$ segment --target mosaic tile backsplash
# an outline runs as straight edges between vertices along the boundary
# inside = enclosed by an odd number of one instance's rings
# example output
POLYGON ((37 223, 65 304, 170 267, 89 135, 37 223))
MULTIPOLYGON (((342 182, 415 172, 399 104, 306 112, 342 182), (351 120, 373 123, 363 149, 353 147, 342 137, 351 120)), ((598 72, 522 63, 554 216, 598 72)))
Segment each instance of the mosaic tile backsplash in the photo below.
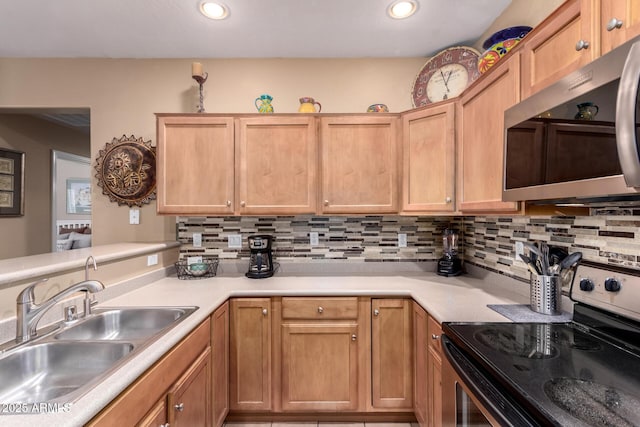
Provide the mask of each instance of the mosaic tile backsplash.
POLYGON ((280 261, 301 262, 338 260, 352 262, 379 262, 388 261, 403 262, 436 261, 442 254, 441 233, 447 227, 463 229, 464 261, 522 280, 528 280, 529 272, 521 261, 514 261, 516 241, 544 241, 553 246, 563 247, 569 252, 581 251, 587 260, 613 265, 618 265, 640 270, 640 212, 636 209, 594 209, 591 216, 437 217, 394 216, 329 217, 305 216, 245 217, 179 217, 177 224, 178 239, 182 243, 181 256, 200 255, 231 259, 248 259, 246 235, 262 233, 275 235, 274 257, 280 261), (243 249, 228 249, 227 238, 229 234, 242 234, 243 249), (203 234, 202 248, 193 248, 192 235, 195 231, 203 234), (398 247, 397 233, 407 233, 407 248, 398 247), (319 234, 319 246, 309 245, 309 233, 313 231, 319 234))

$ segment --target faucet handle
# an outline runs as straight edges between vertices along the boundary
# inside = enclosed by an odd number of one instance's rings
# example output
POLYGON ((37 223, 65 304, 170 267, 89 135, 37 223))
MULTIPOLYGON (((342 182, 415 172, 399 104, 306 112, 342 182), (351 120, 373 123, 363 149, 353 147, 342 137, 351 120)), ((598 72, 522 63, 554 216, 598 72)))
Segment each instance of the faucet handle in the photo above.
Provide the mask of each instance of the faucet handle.
POLYGON ((35 296, 34 289, 38 284, 46 282, 49 278, 45 278, 37 281, 29 285, 20 292, 17 298, 17 303, 26 304, 35 302, 35 296))

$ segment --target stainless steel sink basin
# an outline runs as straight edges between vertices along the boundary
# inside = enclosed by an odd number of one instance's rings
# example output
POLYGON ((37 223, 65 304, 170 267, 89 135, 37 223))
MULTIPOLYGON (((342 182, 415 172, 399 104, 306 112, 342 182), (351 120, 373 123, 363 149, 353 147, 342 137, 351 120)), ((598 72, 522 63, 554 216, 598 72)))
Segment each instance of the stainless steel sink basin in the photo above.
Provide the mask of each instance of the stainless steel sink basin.
POLYGON ((142 340, 152 336, 193 312, 196 308, 152 307, 150 308, 128 308, 96 309, 91 317, 75 325, 70 327, 55 335, 55 339, 64 340, 142 340))
POLYGON ((0 402, 10 403, 39 402, 51 401, 74 392, 84 385, 89 383, 108 370, 120 360, 133 351, 134 347, 133 343, 105 342, 46 342, 46 343, 30 345, 17 349, 6 357, 0 360, 0 370, 2 377, 0 384, 0 402))

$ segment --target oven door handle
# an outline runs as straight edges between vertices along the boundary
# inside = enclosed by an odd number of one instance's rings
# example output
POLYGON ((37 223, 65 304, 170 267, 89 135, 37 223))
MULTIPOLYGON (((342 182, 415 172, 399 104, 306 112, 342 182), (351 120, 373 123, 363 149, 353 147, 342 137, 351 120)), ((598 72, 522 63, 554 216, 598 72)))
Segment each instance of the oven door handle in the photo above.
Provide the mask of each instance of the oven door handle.
POLYGON ((501 426, 525 427, 535 427, 540 425, 534 420, 520 408, 519 408, 502 393, 479 371, 446 335, 442 335, 442 348, 446 358, 449 362, 464 384, 480 403, 501 426))
POLYGON ((640 158, 636 135, 636 112, 638 89, 640 78, 640 42, 636 42, 631 47, 628 53, 620 79, 617 96, 616 113, 616 141, 619 160, 625 181, 628 187, 640 187, 640 158))

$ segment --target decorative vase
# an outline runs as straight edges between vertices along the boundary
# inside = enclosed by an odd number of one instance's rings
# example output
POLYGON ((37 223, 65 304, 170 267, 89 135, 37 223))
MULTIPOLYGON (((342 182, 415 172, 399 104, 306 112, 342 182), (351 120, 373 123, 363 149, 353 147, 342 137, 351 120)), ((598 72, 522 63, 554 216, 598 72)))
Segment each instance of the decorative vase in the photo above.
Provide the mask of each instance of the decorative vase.
POLYGON ((388 107, 384 104, 372 104, 367 108, 367 112, 370 113, 389 112, 388 107))
POLYGON ((578 111, 574 118, 577 120, 586 120, 588 121, 593 120, 599 111, 599 107, 591 102, 585 102, 577 105, 578 111))
POLYGON ((317 112, 320 112, 322 107, 320 103, 316 101, 311 97, 303 97, 299 99, 300 105, 298 112, 303 113, 314 113, 316 112, 315 105, 317 104, 319 108, 317 112))
POLYGON ((271 101, 273 100, 273 97, 267 94, 262 94, 261 96, 255 99, 255 105, 259 113, 273 113, 274 111, 271 101))

